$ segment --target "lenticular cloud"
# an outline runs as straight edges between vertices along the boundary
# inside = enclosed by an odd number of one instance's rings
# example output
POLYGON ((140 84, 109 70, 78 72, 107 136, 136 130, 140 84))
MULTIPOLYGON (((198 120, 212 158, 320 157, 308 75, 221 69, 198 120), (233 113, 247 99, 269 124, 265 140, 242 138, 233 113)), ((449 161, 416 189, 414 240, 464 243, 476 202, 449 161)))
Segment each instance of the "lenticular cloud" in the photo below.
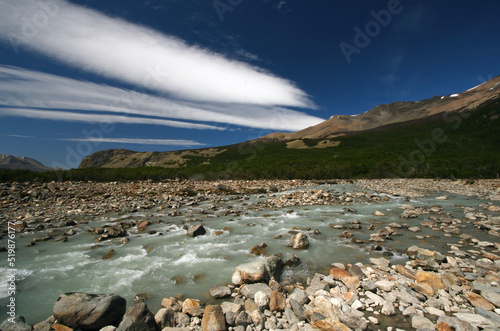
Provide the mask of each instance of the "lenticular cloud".
POLYGON ((1 3, 0 14, 0 39, 11 44, 14 50, 32 49, 70 65, 110 78, 115 79, 151 90, 158 91, 186 101, 249 104, 265 106, 287 106, 309 108, 316 108, 305 92, 296 87, 292 82, 275 76, 260 69, 187 44, 180 40, 146 28, 61 0, 46 0, 40 1, 17 0, 1 3))

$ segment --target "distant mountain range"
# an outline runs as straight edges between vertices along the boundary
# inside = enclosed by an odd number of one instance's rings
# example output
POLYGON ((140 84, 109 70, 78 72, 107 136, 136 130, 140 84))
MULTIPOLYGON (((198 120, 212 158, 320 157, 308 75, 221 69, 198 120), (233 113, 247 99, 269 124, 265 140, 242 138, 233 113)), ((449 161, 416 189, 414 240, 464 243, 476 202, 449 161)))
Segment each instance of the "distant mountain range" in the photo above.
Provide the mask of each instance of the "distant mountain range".
POLYGON ((48 167, 38 161, 34 159, 22 156, 15 156, 4 154, 0 154, 0 169, 19 170, 29 170, 37 172, 43 172, 53 170, 53 168, 48 167))
POLYGON ((398 102, 378 106, 357 116, 336 115, 317 125, 292 133, 275 133, 250 141, 228 146, 168 152, 137 152, 120 149, 100 151, 84 158, 78 168, 149 168, 160 167, 166 169, 155 172, 173 176, 203 178, 327 178, 364 177, 454 176, 467 177, 495 177, 500 171, 500 76, 461 93, 412 102, 398 102))

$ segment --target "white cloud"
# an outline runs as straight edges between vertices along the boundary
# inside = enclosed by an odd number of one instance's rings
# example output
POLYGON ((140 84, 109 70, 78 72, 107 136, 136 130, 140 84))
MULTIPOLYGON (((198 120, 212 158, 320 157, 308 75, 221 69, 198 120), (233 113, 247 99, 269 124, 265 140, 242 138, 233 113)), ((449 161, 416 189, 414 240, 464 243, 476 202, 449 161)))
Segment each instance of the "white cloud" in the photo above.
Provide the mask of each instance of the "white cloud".
POLYGON ((163 139, 144 139, 122 138, 67 138, 65 139, 59 139, 65 141, 84 141, 102 143, 120 143, 129 144, 152 145, 156 145, 179 146, 187 146, 185 147, 194 146, 205 146, 206 144, 201 143, 191 140, 185 140, 163 139))
POLYGON ((185 100, 220 103, 237 103, 267 106, 284 106, 316 108, 306 93, 295 86, 293 82, 273 75, 259 68, 223 56, 195 46, 191 46, 176 38, 162 34, 157 31, 104 15, 98 12, 61 0, 32 1, 28 0, 16 0, 5 3, 0 14, 0 38, 12 44, 14 48, 29 48, 70 65, 104 76, 165 93, 171 96, 185 100))
POLYGON ((16 116, 65 121, 104 122, 139 124, 151 124, 193 129, 201 129, 224 130, 225 128, 214 125, 202 124, 198 122, 222 123, 255 128, 286 131, 296 131, 320 123, 322 119, 300 112, 276 106, 266 107, 257 105, 187 102, 174 101, 135 91, 82 81, 15 67, 0 65, 0 78, 2 85, 0 92, 0 116, 16 116), (120 113, 121 116, 109 114, 102 114, 102 112, 113 113, 120 113), (95 114, 81 113, 79 111, 96 112, 95 114))
POLYGON ((90 114, 62 111, 43 110, 20 108, 10 108, 0 108, 0 116, 10 116, 61 121, 79 122, 96 123, 114 123, 135 124, 158 125, 182 128, 191 129, 214 129, 223 130, 225 129, 208 125, 175 121, 150 118, 143 118, 117 115, 97 114, 90 114))

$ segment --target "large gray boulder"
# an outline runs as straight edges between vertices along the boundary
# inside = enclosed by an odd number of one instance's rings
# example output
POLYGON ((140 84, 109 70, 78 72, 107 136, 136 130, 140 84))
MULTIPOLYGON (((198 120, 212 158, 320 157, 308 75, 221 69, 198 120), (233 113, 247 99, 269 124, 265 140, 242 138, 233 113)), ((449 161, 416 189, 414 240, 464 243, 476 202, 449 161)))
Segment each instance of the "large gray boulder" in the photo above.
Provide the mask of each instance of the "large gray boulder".
POLYGON ((92 330, 99 329, 105 326, 117 324, 122 318, 126 309, 126 300, 121 296, 110 294, 95 294, 73 293, 66 293, 60 295, 55 304, 53 310, 53 316, 59 323, 72 328, 79 328, 83 330, 92 330))
POLYGON ((157 331, 157 327, 155 317, 151 311, 150 311, 145 303, 141 302, 132 307, 128 308, 125 313, 122 320, 119 325, 116 331, 157 331))
POLYGON ((236 285, 248 284, 252 283, 263 282, 267 282, 272 279, 278 279, 283 267, 284 263, 279 257, 275 256, 264 258, 260 258, 248 263, 240 265, 234 269, 232 277, 232 283, 236 285))

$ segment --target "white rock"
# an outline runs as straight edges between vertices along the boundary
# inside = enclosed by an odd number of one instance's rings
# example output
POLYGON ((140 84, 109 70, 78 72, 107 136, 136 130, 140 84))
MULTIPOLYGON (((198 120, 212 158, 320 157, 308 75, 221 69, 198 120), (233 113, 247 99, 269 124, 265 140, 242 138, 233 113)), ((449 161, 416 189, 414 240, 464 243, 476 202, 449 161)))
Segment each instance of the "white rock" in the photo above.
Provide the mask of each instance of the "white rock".
POLYGON ((416 315, 418 316, 413 316, 411 320, 411 324, 414 329, 424 328, 428 328, 429 329, 434 330, 435 327, 433 322, 430 320, 424 317, 420 316, 416 315))
POLYGON ((368 319, 371 323, 376 325, 377 324, 379 323, 378 319, 372 316, 369 316, 368 319))
POLYGON ((269 299, 267 295, 262 291, 258 291, 254 296, 254 300, 257 305, 259 308, 263 308, 267 307, 269 303, 269 299))
POLYGON ((368 291, 365 292, 365 293, 369 298, 369 299, 373 301, 375 305, 383 306, 385 302, 385 300, 381 297, 377 295, 372 292, 368 291))
POLYGON ((445 311, 444 313, 443 311, 433 307, 427 307, 426 309, 427 313, 428 313, 435 316, 440 316, 445 315, 445 311))
POLYGON ((361 302, 360 300, 355 300, 351 306, 352 309, 357 310, 362 309, 364 306, 361 302))
POLYGON ((417 311, 415 307, 413 306, 409 306, 408 308, 404 309, 405 310, 401 313, 405 316, 410 316, 417 315, 417 311))
POLYGON ((383 280, 375 282, 375 286, 380 289, 386 292, 389 292, 393 290, 395 284, 393 282, 386 280, 383 280))

